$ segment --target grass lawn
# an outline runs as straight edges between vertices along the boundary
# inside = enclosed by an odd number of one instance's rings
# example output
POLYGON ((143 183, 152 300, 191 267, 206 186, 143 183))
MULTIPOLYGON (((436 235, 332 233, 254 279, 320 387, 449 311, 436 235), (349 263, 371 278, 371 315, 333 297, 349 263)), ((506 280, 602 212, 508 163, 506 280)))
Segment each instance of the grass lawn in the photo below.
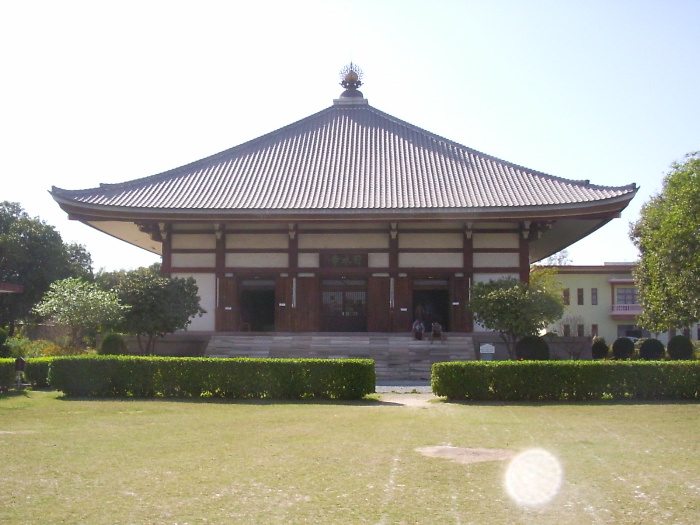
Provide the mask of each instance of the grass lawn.
MULTIPOLYGON (((363 402, 227 402, 66 400, 57 393, 36 391, 0 396, 0 448, 1 452, 0 523, 15 524, 231 524, 355 524, 485 524, 698 523, 700 494, 700 403, 457 404, 413 395, 377 395, 363 402), (516 453, 533 448, 544 449, 558 458, 563 474, 559 491, 550 501, 537 506, 518 505, 503 486, 510 459, 466 464, 422 454, 415 449, 441 445, 511 450, 516 453)), ((538 481, 525 477, 526 485, 538 481)))

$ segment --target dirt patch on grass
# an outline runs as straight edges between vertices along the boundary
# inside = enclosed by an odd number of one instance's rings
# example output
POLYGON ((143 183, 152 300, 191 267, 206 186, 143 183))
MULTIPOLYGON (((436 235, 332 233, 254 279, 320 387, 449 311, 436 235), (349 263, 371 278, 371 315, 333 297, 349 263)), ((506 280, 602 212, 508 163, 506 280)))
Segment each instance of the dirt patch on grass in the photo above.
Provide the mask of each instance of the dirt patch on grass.
POLYGON ((451 446, 434 446, 430 447, 425 447, 417 448, 416 451, 426 456, 447 459, 464 464, 493 461, 505 460, 514 456, 516 453, 510 450, 502 449, 468 448, 464 448, 451 446))
POLYGON ((429 393, 389 393, 385 394, 381 394, 379 399, 383 402, 406 406, 413 407, 425 407, 430 406, 432 400, 438 399, 433 394, 429 393))

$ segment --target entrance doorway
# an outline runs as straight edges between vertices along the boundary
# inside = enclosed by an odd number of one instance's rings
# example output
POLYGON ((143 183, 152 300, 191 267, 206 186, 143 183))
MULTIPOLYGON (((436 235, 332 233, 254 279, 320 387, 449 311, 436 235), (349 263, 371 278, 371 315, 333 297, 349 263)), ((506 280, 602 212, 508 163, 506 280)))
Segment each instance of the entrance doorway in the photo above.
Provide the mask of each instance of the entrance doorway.
POLYGON ((432 322, 437 322, 441 324, 444 331, 450 331, 450 300, 449 291, 447 288, 447 281, 435 280, 419 281, 414 281, 413 302, 413 319, 419 318, 424 325, 426 333, 431 332, 432 322))
POLYGON ((334 279, 322 281, 321 322, 321 330, 325 332, 367 332, 367 282, 363 279, 334 279))
POLYGON ((240 329, 243 331, 264 332, 271 332, 275 330, 275 281, 264 279, 243 279, 241 283, 240 291, 241 323, 240 329))

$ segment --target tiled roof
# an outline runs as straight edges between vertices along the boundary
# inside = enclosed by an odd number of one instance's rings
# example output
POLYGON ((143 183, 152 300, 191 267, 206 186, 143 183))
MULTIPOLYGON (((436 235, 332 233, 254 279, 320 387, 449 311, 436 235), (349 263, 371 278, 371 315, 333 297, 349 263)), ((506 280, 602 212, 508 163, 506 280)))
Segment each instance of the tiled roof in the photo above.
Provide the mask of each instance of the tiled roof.
POLYGON ((66 190, 53 187, 52 193, 57 200, 92 209, 113 208, 138 210, 248 212, 258 210, 303 212, 357 210, 451 210, 565 206, 614 200, 629 201, 636 192, 635 184, 622 187, 595 186, 586 181, 566 180, 519 166, 476 151, 419 128, 374 108, 364 101, 349 103, 336 102, 333 106, 271 133, 199 161, 150 177, 83 190, 66 190))

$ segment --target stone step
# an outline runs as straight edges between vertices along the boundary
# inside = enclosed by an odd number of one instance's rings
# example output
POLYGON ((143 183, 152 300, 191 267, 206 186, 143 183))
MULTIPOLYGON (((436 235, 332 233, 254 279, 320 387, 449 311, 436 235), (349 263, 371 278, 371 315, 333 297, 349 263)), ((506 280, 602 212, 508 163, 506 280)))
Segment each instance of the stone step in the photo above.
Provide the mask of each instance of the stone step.
POLYGON ((446 342, 417 341, 405 334, 370 334, 240 334, 212 335, 204 356, 213 357, 249 357, 272 358, 294 357, 299 358, 368 358, 374 360, 378 381, 387 380, 429 380, 431 365, 437 362, 475 360, 475 354, 472 338, 468 336, 449 334, 446 342))

